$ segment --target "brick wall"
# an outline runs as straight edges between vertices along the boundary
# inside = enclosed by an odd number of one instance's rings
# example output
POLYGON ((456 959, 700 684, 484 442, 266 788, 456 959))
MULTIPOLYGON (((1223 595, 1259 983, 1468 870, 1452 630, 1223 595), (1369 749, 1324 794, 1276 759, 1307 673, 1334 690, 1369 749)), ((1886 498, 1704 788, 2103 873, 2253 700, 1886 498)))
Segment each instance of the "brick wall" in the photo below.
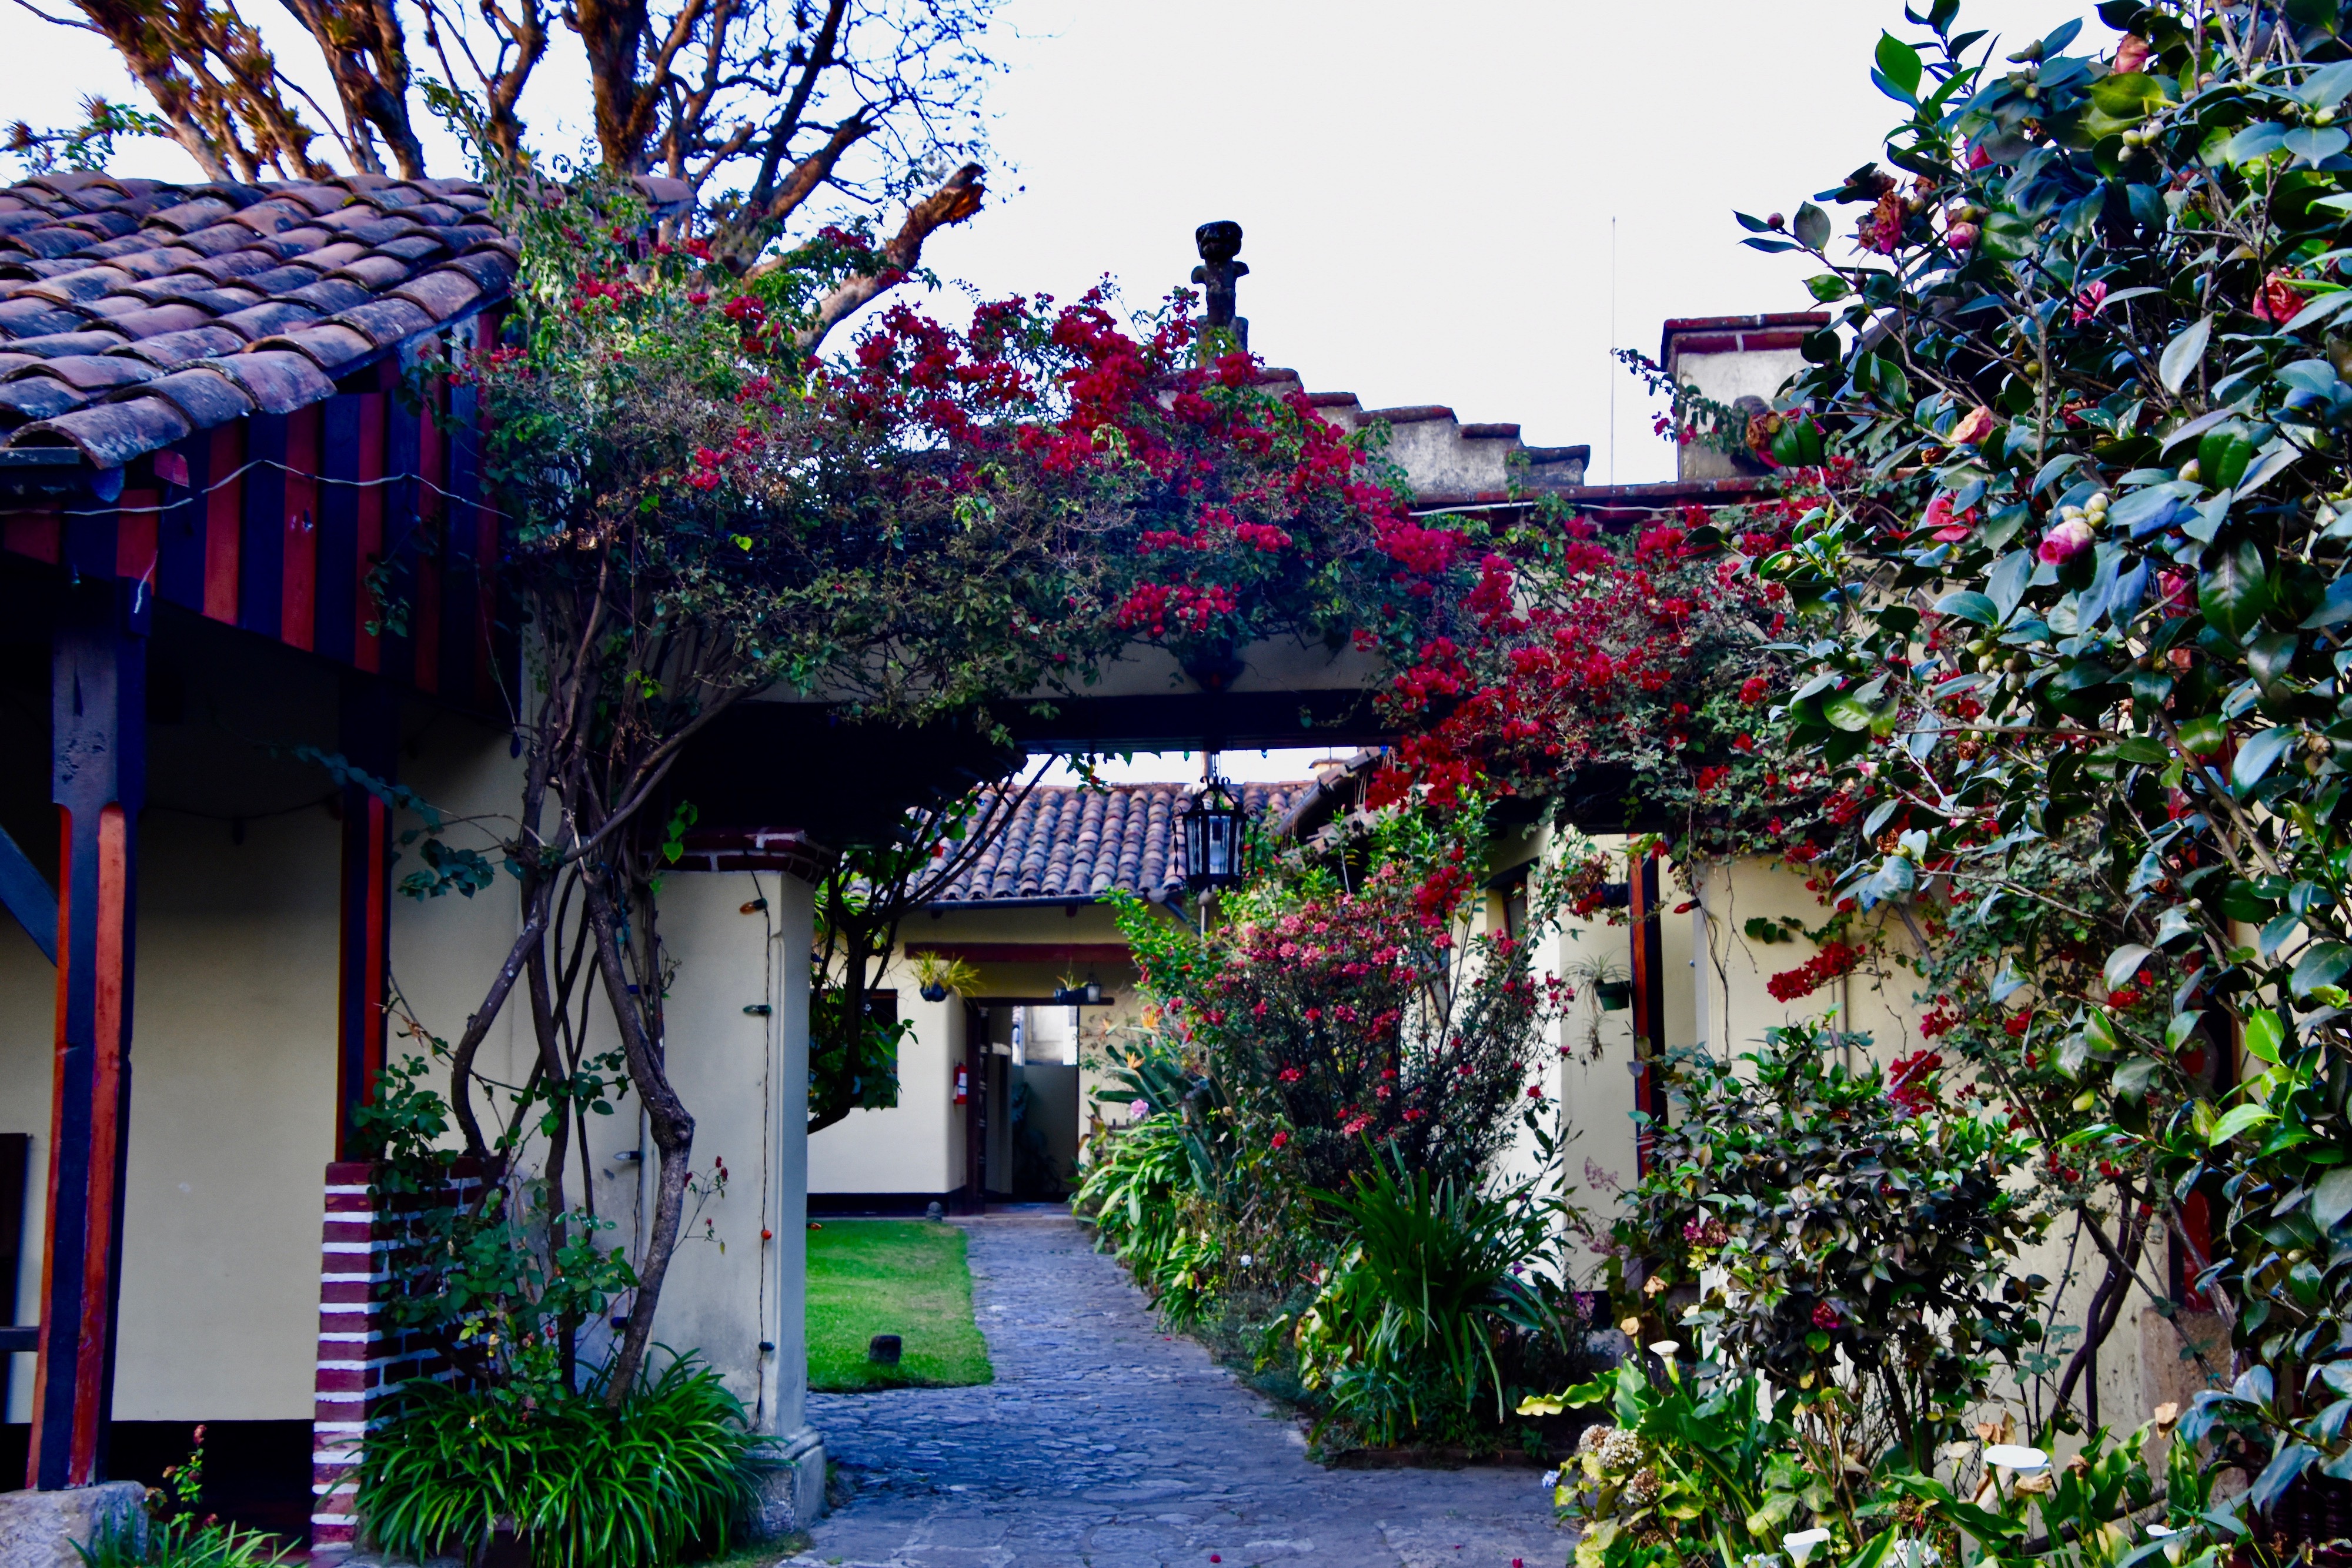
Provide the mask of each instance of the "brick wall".
MULTIPOLYGON (((351 1552, 356 1540, 355 1472, 362 1439, 392 1392, 410 1378, 448 1376, 447 1362, 416 1334, 393 1334, 383 1326, 380 1301, 397 1228, 370 1192, 376 1167, 371 1162, 335 1162, 326 1168, 314 1409, 311 1546, 315 1559, 330 1560, 351 1552)), ((460 1171, 444 1202, 478 1186, 478 1176, 460 1171)))

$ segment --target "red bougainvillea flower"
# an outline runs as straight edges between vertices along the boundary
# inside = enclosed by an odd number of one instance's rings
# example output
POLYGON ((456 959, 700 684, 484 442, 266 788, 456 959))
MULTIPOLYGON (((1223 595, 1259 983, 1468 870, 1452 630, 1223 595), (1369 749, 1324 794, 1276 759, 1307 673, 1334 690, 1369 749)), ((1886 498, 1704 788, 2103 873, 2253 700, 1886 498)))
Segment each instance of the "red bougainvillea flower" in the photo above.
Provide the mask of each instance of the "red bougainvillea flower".
POLYGON ((1950 439, 1954 444, 1973 444, 1982 442, 1994 429, 1994 416, 1990 407, 1979 405, 1969 413, 1955 427, 1951 433, 1950 439))
POLYGON ((2283 269, 2272 271, 2260 287, 2251 307, 2252 312, 2258 319, 2273 324, 2283 324, 2291 319, 2304 308, 2307 294, 2301 282, 2290 272, 2283 269))
POLYGON ((2045 562, 2059 563, 2071 559, 2091 546, 2095 537, 2092 525, 2081 518, 2070 518, 2060 522, 2045 533, 2037 549, 2038 558, 2045 562))
POLYGON ((1815 956, 1798 967, 1771 976, 1767 982, 1768 991, 1777 999, 1788 1003, 1811 993, 1828 982, 1854 969, 1864 956, 1861 948, 1833 940, 1824 944, 1815 956))

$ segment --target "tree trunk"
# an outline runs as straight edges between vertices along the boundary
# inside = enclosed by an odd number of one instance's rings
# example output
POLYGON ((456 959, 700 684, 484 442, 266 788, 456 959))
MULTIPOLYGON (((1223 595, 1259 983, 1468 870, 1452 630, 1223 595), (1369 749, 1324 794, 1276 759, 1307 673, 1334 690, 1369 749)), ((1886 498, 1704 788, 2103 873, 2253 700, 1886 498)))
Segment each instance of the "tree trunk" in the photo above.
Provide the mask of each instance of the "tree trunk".
POLYGON ((583 894, 593 929, 598 970, 660 1157, 654 1222, 637 1270, 639 1284, 604 1396, 609 1406, 617 1406, 626 1396, 644 1361, 667 1268, 680 1234, 687 1182, 690 1176, 695 1121, 667 1079, 662 1043, 652 1039, 630 994, 627 968, 620 946, 610 888, 593 871, 583 876, 583 894))

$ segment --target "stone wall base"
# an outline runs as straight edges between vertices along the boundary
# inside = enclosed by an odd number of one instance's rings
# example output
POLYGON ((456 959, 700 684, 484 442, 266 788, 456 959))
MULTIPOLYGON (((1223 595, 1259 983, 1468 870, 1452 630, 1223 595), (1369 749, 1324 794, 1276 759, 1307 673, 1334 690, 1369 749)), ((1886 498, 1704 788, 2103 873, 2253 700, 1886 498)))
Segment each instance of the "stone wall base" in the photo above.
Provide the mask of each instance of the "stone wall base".
POLYGON ((771 1439, 758 1461, 750 1516, 744 1521, 747 1538, 753 1542, 774 1541, 810 1528, 824 1511, 826 1472, 826 1460, 821 1435, 814 1427, 805 1427, 787 1437, 771 1439))
POLYGON ((147 1534, 146 1489, 135 1481, 115 1481, 60 1490, 22 1490, 0 1493, 0 1568, 82 1568, 76 1543, 90 1544, 103 1532, 125 1533, 143 1550, 147 1534))

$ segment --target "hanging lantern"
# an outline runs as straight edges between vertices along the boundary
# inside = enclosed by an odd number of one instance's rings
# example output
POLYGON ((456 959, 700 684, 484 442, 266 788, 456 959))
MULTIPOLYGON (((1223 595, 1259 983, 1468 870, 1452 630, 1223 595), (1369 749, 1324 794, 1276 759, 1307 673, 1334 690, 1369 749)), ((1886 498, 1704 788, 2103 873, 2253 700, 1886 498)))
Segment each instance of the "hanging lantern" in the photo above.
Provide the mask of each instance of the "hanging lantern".
POLYGON ((1242 869, 1245 820, 1242 804, 1225 785, 1212 773, 1181 818, 1186 854, 1186 886, 1195 893, 1238 885, 1243 880, 1242 869))

